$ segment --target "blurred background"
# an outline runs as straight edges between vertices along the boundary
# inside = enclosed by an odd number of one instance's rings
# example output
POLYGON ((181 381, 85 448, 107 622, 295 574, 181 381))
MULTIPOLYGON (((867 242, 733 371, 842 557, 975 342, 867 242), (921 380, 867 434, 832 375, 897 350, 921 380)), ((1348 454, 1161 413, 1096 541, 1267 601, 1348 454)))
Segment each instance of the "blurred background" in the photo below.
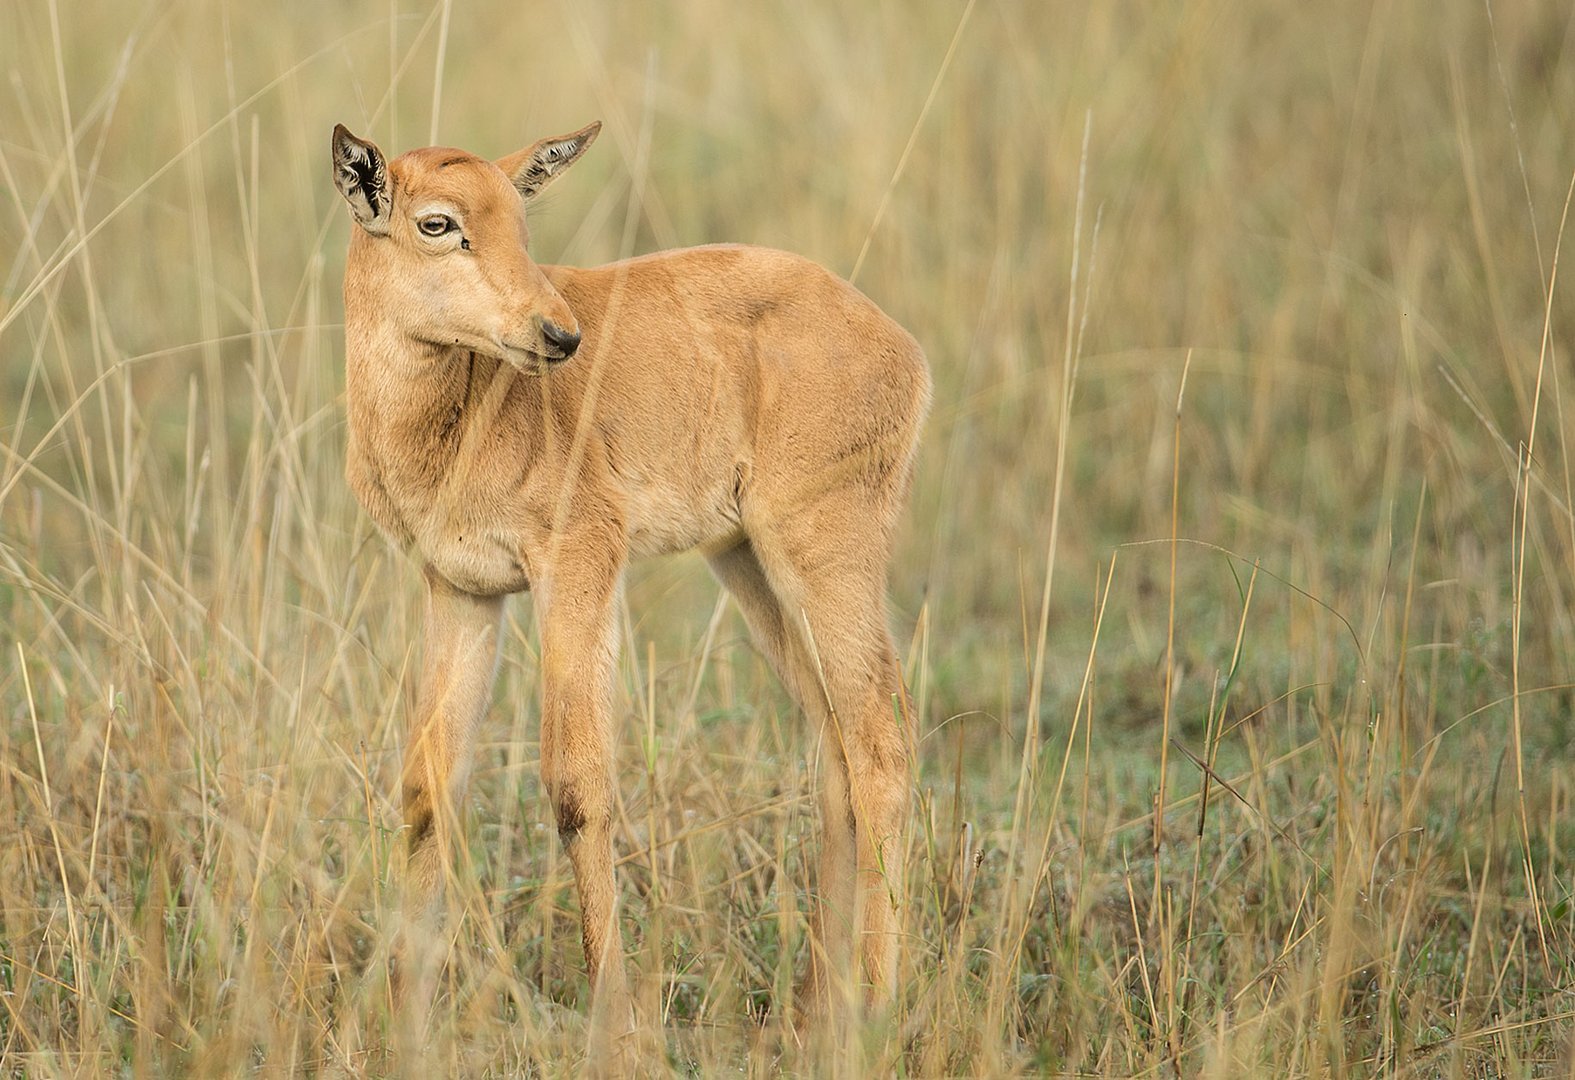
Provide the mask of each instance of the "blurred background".
MULTIPOLYGON (((0 12, 0 908, 0 1057, 33 1075, 384 1069, 387 934, 402 841, 393 790, 419 619, 417 566, 379 537, 344 486, 341 272, 350 223, 330 180, 328 133, 338 121, 392 153, 435 142, 495 156, 601 118, 603 138, 530 216, 535 259, 586 265, 662 248, 730 240, 794 249, 849 277, 925 345, 937 387, 891 587, 917 754, 902 1003, 836 1066, 852 1072, 1504 1076, 1570 1062, 1575 911, 1564 839, 1575 789, 1575 542, 1569 288, 1558 269, 1575 161, 1575 10, 1546 0, 1071 5, 1047 0, 789 5, 474 2, 259 5, 18 0, 0 12)), ((814 742, 698 558, 641 564, 631 578, 622 662, 624 917, 645 1016, 665 1026, 670 1068, 691 1073, 799 1067, 774 1055, 803 941, 813 843, 814 742)), ((568 876, 536 780, 537 671, 530 599, 511 605, 502 673, 471 795, 470 838, 451 889, 457 940, 432 1050, 453 1072, 559 1070, 577 1060, 586 996, 568 876)))

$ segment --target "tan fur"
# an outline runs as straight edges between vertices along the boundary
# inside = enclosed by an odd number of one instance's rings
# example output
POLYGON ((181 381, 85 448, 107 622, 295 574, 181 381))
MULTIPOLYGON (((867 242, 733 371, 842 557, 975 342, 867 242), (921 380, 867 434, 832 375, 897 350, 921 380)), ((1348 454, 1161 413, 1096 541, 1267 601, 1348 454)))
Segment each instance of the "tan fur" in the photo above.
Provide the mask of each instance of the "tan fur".
MULTIPOLYGON (((411 926, 428 919, 438 902, 477 727, 491 696, 503 595, 531 588, 538 596, 543 654, 542 773, 576 877, 597 1026, 616 1035, 633 1024, 616 912, 613 849, 615 727, 611 711, 622 568, 633 557, 699 548, 739 604, 762 653, 822 733, 824 834, 809 993, 825 1013, 859 980, 875 1002, 890 994, 895 976, 908 779, 907 740, 893 705, 902 688, 884 600, 890 550, 931 385, 916 341, 850 285, 804 258, 756 247, 714 246, 664 252, 589 270, 536 265, 527 254, 524 203, 595 138, 595 125, 492 163, 457 150, 422 148, 385 163, 375 147, 335 130, 336 177, 356 217, 345 274, 349 484, 379 526, 423 560, 427 589, 424 660, 406 751, 403 798, 410 838, 406 891, 411 926), (423 237, 417 223, 434 206, 456 217, 463 239, 423 237), (575 356, 551 364, 553 330, 584 335, 575 356), (852 970, 853 926, 858 926, 862 972, 852 970)), ((417 998, 430 994, 435 953, 409 963, 417 998)))

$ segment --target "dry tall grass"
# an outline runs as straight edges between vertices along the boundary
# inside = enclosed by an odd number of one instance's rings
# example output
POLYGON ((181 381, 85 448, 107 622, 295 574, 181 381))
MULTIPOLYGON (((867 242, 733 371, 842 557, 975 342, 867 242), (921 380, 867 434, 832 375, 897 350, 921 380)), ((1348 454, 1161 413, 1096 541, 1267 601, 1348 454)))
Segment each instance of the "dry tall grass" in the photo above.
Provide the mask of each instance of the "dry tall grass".
MULTIPOLYGON (((1066 5, 1010 0, 853 5, 399 3, 294 5, 18 0, 0 6, 0 405, 0 1063, 25 1076, 379 1072, 389 1034, 386 933, 401 840, 392 795, 417 624, 414 568, 374 534, 343 486, 339 274, 347 223, 329 179, 327 132, 338 119, 396 149, 438 140, 496 153, 603 116, 608 134, 533 221, 537 257, 584 264, 657 247, 726 239, 790 247, 850 273, 860 285, 926 343, 939 389, 894 587, 920 749, 900 1008, 836 1063, 779 1054, 786 995, 802 956, 814 744, 696 559, 645 565, 631 584, 622 672, 625 925, 646 1014, 662 1024, 674 1072, 1469 1077, 1575 1074, 1575 906, 1568 844, 1575 796, 1575 394, 1564 214, 1575 158, 1575 14, 1556 1, 1066 5)), ((474 784, 471 843, 454 874, 455 949, 432 1047, 440 1071, 566 1073, 581 1057, 585 995, 568 876, 536 778, 536 647, 526 598, 511 607, 503 674, 474 784)))

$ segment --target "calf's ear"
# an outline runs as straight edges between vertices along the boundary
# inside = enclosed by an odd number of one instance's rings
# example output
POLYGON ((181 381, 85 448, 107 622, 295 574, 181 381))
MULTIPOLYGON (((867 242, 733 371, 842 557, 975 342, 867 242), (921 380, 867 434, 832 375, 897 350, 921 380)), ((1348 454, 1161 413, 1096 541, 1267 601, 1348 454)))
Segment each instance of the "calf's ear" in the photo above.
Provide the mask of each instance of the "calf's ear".
POLYGON ((500 159, 496 163, 509 177, 527 204, 578 159, 595 139, 603 124, 597 121, 575 132, 543 139, 524 149, 500 159))
POLYGON ((388 233, 391 196, 388 185, 386 158, 374 143, 356 138, 341 124, 337 124, 333 131, 332 152, 335 185, 349 206, 356 221, 371 234, 382 235, 388 233))

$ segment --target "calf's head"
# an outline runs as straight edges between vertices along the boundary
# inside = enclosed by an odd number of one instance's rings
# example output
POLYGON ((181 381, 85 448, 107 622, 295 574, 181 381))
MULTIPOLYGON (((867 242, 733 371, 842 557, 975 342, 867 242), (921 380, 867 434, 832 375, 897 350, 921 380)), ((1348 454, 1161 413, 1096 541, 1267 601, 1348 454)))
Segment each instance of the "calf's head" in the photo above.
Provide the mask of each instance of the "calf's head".
POLYGON ((342 125, 335 126, 332 143, 334 179, 355 220, 346 272, 346 320, 376 319, 389 323, 399 334, 437 349, 461 349, 497 357, 533 373, 575 354, 581 333, 573 312, 528 254, 525 207, 587 149, 602 126, 596 122, 574 133, 547 138, 495 162, 459 150, 431 147, 408 152, 388 161, 374 143, 356 138, 342 125))

